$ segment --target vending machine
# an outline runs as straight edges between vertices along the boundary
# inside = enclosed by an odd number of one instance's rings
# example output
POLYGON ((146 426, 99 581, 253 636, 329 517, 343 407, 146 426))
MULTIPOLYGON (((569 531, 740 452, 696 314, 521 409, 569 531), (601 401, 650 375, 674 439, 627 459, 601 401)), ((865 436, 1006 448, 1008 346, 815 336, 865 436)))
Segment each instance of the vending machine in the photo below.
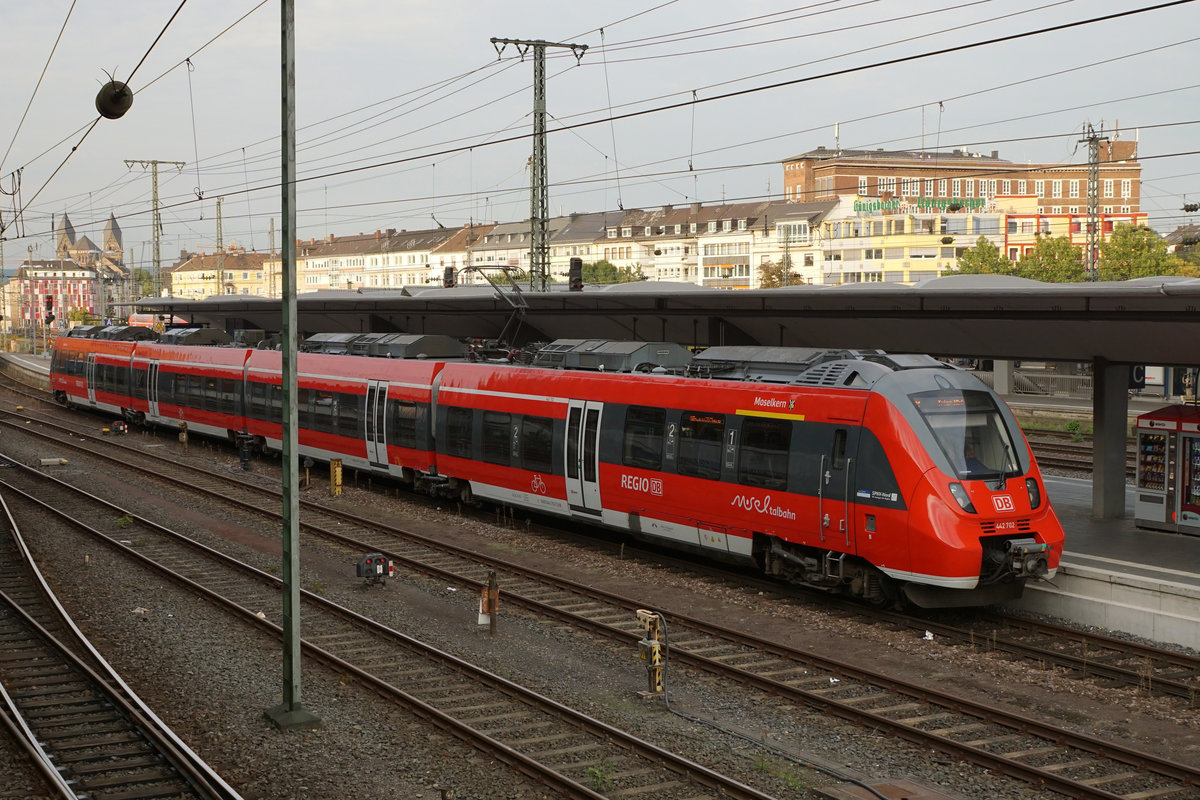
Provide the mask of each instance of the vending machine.
POLYGON ((1171 405, 1137 417, 1135 523, 1139 527, 1185 533, 1200 534, 1200 407, 1171 405))

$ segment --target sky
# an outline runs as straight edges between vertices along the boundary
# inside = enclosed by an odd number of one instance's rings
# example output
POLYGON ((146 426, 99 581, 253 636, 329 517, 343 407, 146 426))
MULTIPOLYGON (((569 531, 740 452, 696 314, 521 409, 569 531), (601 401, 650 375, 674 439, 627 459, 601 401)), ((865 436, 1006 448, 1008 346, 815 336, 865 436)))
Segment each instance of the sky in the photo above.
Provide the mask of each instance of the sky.
MULTIPOLYGON (((528 219, 533 97, 533 58, 510 43, 498 53, 492 37, 586 46, 588 50, 546 47, 547 142, 551 214, 782 198, 783 160, 817 147, 967 150, 1018 162, 1084 163, 1084 127, 1137 141, 1143 167, 1142 208, 1160 234, 1200 218, 1179 208, 1200 199, 1200 0, 1154 9, 1168 0, 748 0, 609 0, 603 4, 556 0, 295 0, 297 239, 528 219), (1086 21, 1139 8, 1145 11, 1106 21, 1086 21)), ((159 161, 162 260, 168 267, 182 250, 214 252, 219 198, 223 242, 262 252, 281 242, 281 0, 46 0, 36 3, 6 0, 0 88, 0 210, 5 266, 54 255, 53 225, 67 213, 76 232, 102 246, 104 223, 114 214, 124 234, 127 265, 152 265, 151 168, 142 162, 159 161), (111 76, 132 86, 134 105, 120 120, 99 119, 94 97, 111 76)))

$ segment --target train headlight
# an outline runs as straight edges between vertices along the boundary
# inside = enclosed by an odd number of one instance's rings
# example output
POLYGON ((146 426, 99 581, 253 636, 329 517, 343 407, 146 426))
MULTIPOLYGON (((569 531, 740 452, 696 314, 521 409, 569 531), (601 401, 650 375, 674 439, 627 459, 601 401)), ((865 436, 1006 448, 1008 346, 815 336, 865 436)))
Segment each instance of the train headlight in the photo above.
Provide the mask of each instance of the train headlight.
POLYGON ((966 490, 960 483, 954 482, 949 484, 949 489, 953 497, 964 511, 968 513, 977 513, 966 490))
POLYGON ((1025 482, 1028 494, 1031 510, 1035 510, 1040 506, 1041 498, 1040 489, 1035 478, 1027 478, 1025 482))

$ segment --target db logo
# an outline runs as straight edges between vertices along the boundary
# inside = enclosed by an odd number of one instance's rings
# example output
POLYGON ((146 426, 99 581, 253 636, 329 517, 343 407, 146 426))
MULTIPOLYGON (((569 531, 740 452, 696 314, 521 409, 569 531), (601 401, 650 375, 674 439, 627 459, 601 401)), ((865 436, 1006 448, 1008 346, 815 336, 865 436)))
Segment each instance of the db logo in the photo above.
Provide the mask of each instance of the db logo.
POLYGON ((992 498, 994 506, 997 512, 1010 512, 1015 511, 1015 506, 1012 497, 1008 495, 994 495, 992 498))

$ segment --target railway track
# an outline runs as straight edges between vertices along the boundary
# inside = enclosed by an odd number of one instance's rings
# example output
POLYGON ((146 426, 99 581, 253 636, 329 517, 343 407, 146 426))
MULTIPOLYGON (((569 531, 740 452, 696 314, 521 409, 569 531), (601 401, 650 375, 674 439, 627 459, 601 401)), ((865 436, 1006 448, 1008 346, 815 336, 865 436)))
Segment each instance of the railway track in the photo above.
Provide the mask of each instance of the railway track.
POLYGON ((44 782, 41 797, 170 797, 179 800, 240 800, 240 796, 225 783, 126 688, 75 628, 31 564, 20 533, 4 501, 0 500, 7 531, 0 538, 0 562, 7 566, 0 574, 0 712, 4 727, 22 748, 44 782))
MULTIPOLYGON (((1200 797, 1200 774, 1194 768, 1123 747, 1119 743, 1075 734, 1024 716, 1002 713, 962 698, 825 659, 693 619, 669 613, 671 659, 756 688, 900 736, 1075 797, 1200 797)), ((544 615, 616 639, 632 647, 642 635, 634 620, 634 609, 645 605, 636 599, 616 597, 493 559, 488 560, 407 534, 377 522, 306 504, 304 533, 330 537, 355 554, 378 550, 393 558, 398 566, 478 589, 487 569, 498 570, 508 604, 518 604, 544 615)), ((204 478, 204 483, 221 478, 210 490, 224 498, 234 493, 223 475, 204 478)), ((277 494, 258 501, 261 514, 280 504, 277 494)), ((250 491, 264 495, 257 486, 250 491)))
MULTIPOLYGON (((740 798, 744 800, 770 800, 767 794, 597 720, 311 593, 304 591, 302 633, 304 654, 371 686, 377 692, 568 798, 604 798, 600 790, 619 789, 622 797, 740 798), (596 764, 604 764, 603 781, 597 779, 596 764)), ((275 606, 283 584, 279 579, 25 466, 8 472, 0 482, 9 496, 58 515, 63 521, 196 592, 248 623, 281 637, 280 625, 265 619, 260 610, 275 606), (108 532, 79 519, 125 520, 108 532), (72 506, 73 515, 59 510, 60 503, 72 506), (53 505, 37 497, 54 497, 53 505), (121 540, 136 541, 137 546, 123 544, 121 540)))
MULTIPOLYGON (((1093 446, 1089 436, 1077 442, 1071 437, 1058 437, 1042 432, 1029 434, 1028 440, 1040 466, 1090 473, 1093 468, 1093 446)), ((1127 446, 1126 473, 1128 479, 1132 480, 1136 478, 1136 465, 1135 454, 1132 446, 1127 446)))

